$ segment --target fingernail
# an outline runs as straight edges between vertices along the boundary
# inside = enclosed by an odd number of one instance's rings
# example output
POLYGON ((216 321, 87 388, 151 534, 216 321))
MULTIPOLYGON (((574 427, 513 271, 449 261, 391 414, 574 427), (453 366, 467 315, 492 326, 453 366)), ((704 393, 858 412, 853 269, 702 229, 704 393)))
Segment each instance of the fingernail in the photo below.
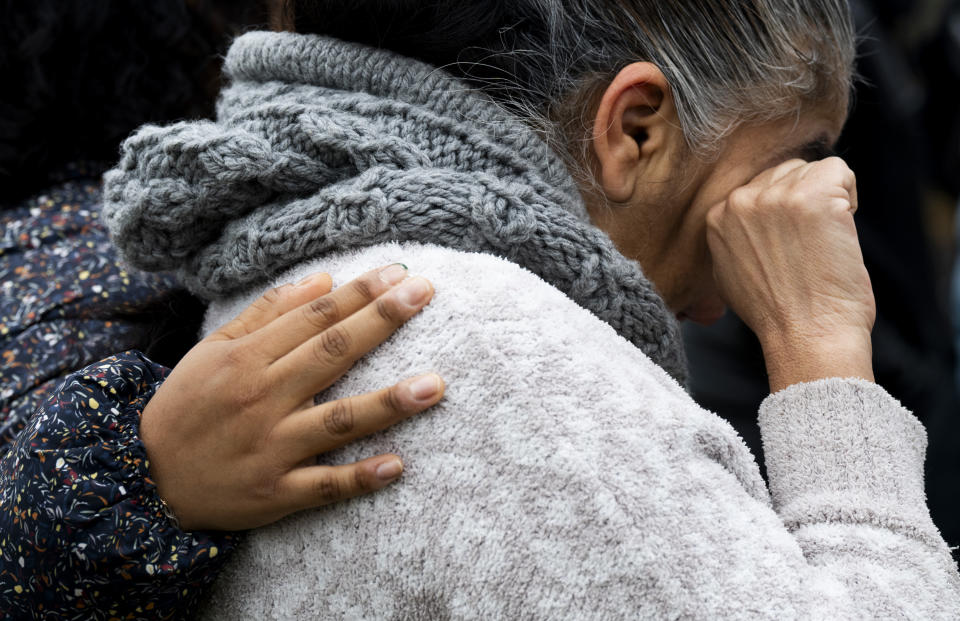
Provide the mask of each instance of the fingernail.
POLYGON ((391 459, 379 465, 376 470, 377 477, 382 481, 389 481, 395 479, 402 473, 403 469, 402 462, 398 459, 391 459))
POLYGON ((404 265, 400 263, 395 263, 380 270, 379 275, 382 281, 389 285, 394 285, 402 281, 407 276, 408 268, 404 265))
POLYGON ((424 303, 430 292, 430 287, 427 281, 421 277, 414 277, 403 282, 397 289, 396 294, 398 301, 410 307, 419 307, 424 303))
POLYGON ((438 375, 430 373, 412 379, 409 384, 409 388, 412 396, 416 401, 426 401, 434 397, 440 391, 440 379, 438 375))

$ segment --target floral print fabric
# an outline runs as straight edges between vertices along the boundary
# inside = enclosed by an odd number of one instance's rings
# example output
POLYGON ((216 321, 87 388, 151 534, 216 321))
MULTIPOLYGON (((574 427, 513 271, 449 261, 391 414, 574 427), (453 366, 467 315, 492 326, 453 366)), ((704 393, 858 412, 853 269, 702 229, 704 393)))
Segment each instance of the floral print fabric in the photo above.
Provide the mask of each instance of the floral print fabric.
POLYGON ((151 328, 137 313, 157 303, 176 286, 171 276, 128 273, 119 262, 99 219, 100 181, 81 170, 74 170, 62 184, 21 204, 0 212, 0 515, 0 619, 162 619, 187 617, 204 585, 212 581, 238 536, 226 533, 187 533, 173 527, 162 511, 138 431, 140 412, 168 372, 134 350, 110 357, 114 353, 143 346, 151 328))
POLYGON ((0 455, 13 439, 45 396, 50 394, 65 375, 117 352, 142 347, 150 326, 138 320, 137 313, 167 296, 176 286, 171 275, 128 274, 118 260, 100 219, 101 184, 81 168, 67 174, 72 178, 21 205, 0 212, 0 388, 0 455))
POLYGON ((138 436, 139 413, 167 374, 167 369, 154 364, 135 351, 108 358, 68 377, 41 405, 0 463, 0 610, 15 618, 85 619, 180 618, 191 609, 203 587, 210 582, 234 543, 235 535, 227 533, 186 533, 170 525, 148 473, 148 460, 138 436))

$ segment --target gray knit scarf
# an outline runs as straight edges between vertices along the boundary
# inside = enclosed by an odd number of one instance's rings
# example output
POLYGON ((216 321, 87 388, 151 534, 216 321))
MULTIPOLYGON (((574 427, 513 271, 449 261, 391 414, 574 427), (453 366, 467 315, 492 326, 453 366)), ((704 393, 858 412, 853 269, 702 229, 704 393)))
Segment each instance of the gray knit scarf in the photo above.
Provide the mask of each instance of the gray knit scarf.
POLYGON ((682 383, 687 373, 677 322, 635 262, 623 257, 604 233, 589 224, 582 199, 562 160, 528 127, 481 94, 434 67, 388 52, 324 37, 256 31, 237 38, 227 56, 224 69, 232 84, 222 92, 216 121, 183 122, 167 127, 144 126, 124 143, 120 164, 105 175, 104 218, 123 259, 143 271, 175 270, 192 293, 213 301, 261 284, 298 263, 336 251, 394 241, 412 241, 499 255, 530 270, 611 325, 682 383))

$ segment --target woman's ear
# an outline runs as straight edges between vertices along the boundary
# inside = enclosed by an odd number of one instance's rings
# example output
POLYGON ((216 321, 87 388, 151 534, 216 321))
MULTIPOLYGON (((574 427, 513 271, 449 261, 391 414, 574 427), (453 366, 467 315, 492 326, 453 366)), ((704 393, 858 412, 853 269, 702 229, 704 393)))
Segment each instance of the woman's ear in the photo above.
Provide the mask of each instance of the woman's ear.
POLYGON ((668 137, 676 130, 675 109, 666 78, 657 66, 648 62, 637 62, 624 67, 608 86, 601 99, 593 125, 593 146, 599 170, 599 179, 606 198, 614 202, 626 202, 632 197, 639 181, 668 154, 668 137))

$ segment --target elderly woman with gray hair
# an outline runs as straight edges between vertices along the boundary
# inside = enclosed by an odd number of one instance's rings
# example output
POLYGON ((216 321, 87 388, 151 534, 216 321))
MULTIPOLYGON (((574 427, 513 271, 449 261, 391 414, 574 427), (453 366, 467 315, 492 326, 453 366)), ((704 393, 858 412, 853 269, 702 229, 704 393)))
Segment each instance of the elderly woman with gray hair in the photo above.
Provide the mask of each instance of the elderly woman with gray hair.
POLYGON ((204 338, 145 402, 139 428, 157 493, 184 532, 257 528, 234 554, 203 609, 203 617, 470 618, 755 618, 954 617, 960 609, 960 574, 926 510, 923 488, 924 429, 872 379, 870 333, 876 309, 854 228, 857 195, 854 174, 829 152, 845 120, 855 44, 848 9, 843 0, 727 2, 435 2, 275 2, 276 31, 244 34, 230 49, 217 121, 144 128, 126 142, 120 164, 106 176, 105 216, 116 244, 129 263, 146 270, 175 269, 190 289, 210 301, 204 338), (770 487, 735 431, 684 393, 685 367, 677 320, 712 321, 728 305, 744 319, 763 344, 772 393, 759 410, 770 487), (403 483, 373 495, 280 518, 400 473, 393 451, 404 455, 403 483), (379 428, 385 411, 403 417, 441 397, 431 411, 340 449, 330 448, 379 428), (386 265, 322 297, 317 270, 352 279, 373 265, 386 265), (416 380, 370 394, 399 376, 430 370, 416 380), (388 456, 333 468, 375 451, 388 456))

